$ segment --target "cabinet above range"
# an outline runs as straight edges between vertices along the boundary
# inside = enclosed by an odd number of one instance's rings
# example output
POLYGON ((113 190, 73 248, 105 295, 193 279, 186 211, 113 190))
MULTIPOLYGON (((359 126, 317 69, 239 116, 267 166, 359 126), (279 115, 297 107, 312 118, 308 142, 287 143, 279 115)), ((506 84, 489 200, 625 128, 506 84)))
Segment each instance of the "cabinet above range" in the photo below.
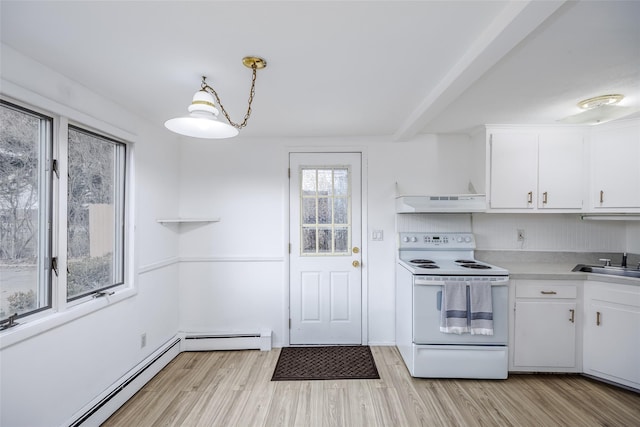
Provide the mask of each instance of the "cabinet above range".
POLYGON ((547 210, 580 211, 583 207, 585 196, 585 132, 581 130, 543 130, 489 129, 487 149, 488 167, 488 209, 547 210))

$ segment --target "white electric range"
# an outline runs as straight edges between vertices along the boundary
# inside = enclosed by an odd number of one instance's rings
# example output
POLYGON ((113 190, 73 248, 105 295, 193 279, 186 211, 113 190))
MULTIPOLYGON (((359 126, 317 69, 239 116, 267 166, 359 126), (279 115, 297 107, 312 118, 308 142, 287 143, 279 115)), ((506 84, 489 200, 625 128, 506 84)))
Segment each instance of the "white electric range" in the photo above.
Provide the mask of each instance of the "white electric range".
POLYGON ((398 235, 398 265, 396 271, 396 344, 412 376, 435 378, 480 378, 505 379, 508 373, 508 271, 503 268, 476 260, 474 256, 475 240, 473 233, 455 232, 438 233, 404 232, 398 235), (440 332, 440 315, 443 286, 445 282, 464 282, 468 288, 479 283, 489 283, 491 288, 493 335, 452 334, 440 332))

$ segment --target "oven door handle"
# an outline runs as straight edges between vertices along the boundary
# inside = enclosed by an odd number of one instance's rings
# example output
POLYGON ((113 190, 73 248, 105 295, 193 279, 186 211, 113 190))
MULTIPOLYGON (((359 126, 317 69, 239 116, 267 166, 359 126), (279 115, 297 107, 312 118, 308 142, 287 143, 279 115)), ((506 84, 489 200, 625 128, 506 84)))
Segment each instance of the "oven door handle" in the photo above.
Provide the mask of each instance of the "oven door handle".
MULTIPOLYGON (((433 280, 418 278, 414 278, 414 286, 443 286, 445 282, 438 280, 433 280)), ((508 278, 504 279, 496 280, 490 282, 491 286, 507 286, 509 282, 508 278)), ((471 282, 466 283, 469 285, 471 282)))

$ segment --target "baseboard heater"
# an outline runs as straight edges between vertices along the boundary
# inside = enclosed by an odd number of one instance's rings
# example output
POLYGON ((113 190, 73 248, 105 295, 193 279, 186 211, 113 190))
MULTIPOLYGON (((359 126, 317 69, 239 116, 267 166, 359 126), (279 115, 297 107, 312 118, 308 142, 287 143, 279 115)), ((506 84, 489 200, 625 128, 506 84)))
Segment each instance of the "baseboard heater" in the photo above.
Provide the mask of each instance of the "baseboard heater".
POLYGON ((260 332, 238 333, 202 334, 189 333, 184 335, 183 351, 203 351, 226 350, 258 349, 262 351, 270 351, 272 347, 271 330, 264 330, 260 332))
POLYGON ((81 416, 77 417, 68 426, 75 427, 87 422, 87 425, 99 425, 109 417, 152 378, 180 353, 180 347, 181 339, 177 338, 167 344, 140 364, 139 366, 123 377, 117 385, 103 397, 85 409, 81 416))

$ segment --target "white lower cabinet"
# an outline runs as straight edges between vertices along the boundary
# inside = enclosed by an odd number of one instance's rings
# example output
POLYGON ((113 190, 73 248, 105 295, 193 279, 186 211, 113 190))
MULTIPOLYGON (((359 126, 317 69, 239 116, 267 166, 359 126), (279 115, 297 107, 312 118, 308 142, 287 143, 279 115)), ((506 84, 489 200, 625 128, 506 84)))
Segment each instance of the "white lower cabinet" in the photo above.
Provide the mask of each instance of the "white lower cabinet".
POLYGON ((585 283, 584 302, 585 311, 584 338, 584 373, 638 389, 640 389, 640 286, 589 281, 585 283))
POLYGON ((582 281, 527 280, 515 280, 515 297, 513 301, 512 356, 510 365, 511 371, 558 372, 579 372, 581 368, 580 363, 580 321, 581 317, 579 299, 582 281))

